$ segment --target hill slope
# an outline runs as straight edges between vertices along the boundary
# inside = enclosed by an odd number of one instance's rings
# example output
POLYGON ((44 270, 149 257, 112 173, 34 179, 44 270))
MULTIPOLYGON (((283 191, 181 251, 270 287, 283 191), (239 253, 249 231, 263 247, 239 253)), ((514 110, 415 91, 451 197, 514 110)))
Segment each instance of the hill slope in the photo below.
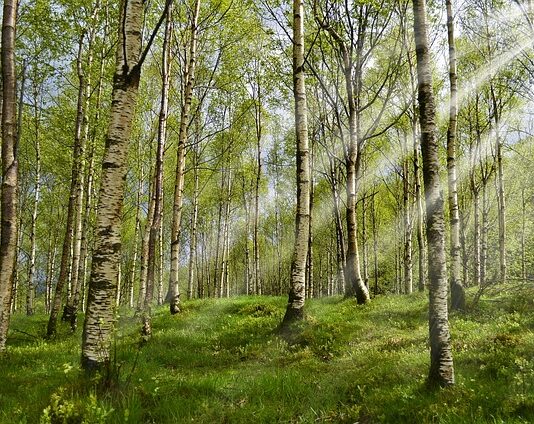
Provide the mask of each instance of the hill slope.
POLYGON ((425 384, 428 363, 426 295, 379 297, 368 306, 358 307, 351 301, 334 298, 312 300, 307 303, 308 320, 291 336, 283 339, 277 335, 276 328, 284 312, 285 298, 254 297, 184 302, 183 314, 171 318, 165 308, 157 309, 154 321, 154 338, 139 348, 138 323, 125 312, 119 320, 116 355, 107 379, 85 381, 78 370, 80 333, 70 335, 65 328, 54 342, 35 337, 43 334, 47 318, 43 315, 28 317, 16 315, 13 320, 8 355, 0 360, 0 423, 40 422, 225 423, 325 422, 346 423, 509 423, 534 422, 534 314, 533 291, 523 291, 505 296, 499 293, 490 299, 482 298, 476 309, 465 314, 452 316, 451 323, 457 380, 456 387, 429 392, 425 384))

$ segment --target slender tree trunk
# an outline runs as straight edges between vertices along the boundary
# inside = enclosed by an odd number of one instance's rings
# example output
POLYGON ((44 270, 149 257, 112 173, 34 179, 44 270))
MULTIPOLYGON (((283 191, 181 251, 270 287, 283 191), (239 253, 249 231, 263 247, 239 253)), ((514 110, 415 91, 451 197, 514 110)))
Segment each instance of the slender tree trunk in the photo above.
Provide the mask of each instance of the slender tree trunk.
POLYGON ((482 186, 482 216, 481 233, 480 237, 481 241, 480 256, 480 281, 481 287, 485 287, 487 283, 487 268, 488 246, 487 239, 488 241, 489 223, 489 205, 487 189, 487 179, 484 179, 482 186))
POLYGON ((227 208, 227 213, 225 223, 225 252, 224 273, 223 277, 225 292, 225 297, 230 297, 230 281, 229 262, 230 244, 229 227, 229 223, 230 215, 229 217, 230 209, 230 204, 228 201, 227 208))
POLYGON ((366 200, 365 195, 362 199, 362 218, 361 222, 362 232, 362 241, 363 271, 363 275, 364 283, 369 291, 369 261, 368 246, 367 223, 367 211, 366 200))
POLYGON ((41 187, 40 183, 41 177, 41 160, 40 137, 40 123, 39 100, 39 92, 37 88, 34 89, 34 109, 35 131, 34 135, 35 159, 34 199, 31 221, 30 244, 30 253, 28 279, 26 310, 27 315, 33 315, 34 311, 35 280, 36 254, 36 233, 38 209, 40 198, 40 193, 41 187))
POLYGON ((188 285, 187 298, 190 299, 193 297, 193 290, 195 275, 197 248, 197 240, 198 208, 199 185, 198 156, 197 148, 195 147, 193 151, 194 158, 193 159, 194 184, 193 197, 193 212, 191 216, 191 224, 190 251, 188 269, 188 285))
POLYGON ((313 249, 313 217, 314 195, 314 187, 313 166, 314 158, 313 147, 313 143, 310 152, 310 167, 309 172, 310 178, 310 182, 309 213, 309 225, 308 244, 307 267, 307 297, 310 298, 314 297, 314 278, 313 249))
POLYGON ((111 115, 102 165, 101 187, 99 197, 95 239, 87 309, 84 325, 82 344, 82 367, 88 372, 100 370, 109 363, 111 346, 115 317, 115 300, 117 288, 121 246, 121 222, 128 147, 138 89, 141 67, 140 59, 141 33, 144 11, 143 3, 139 0, 129 0, 121 9, 121 27, 119 31, 115 70, 114 72, 111 115))
MULTIPOLYGON (((144 177, 143 166, 140 159, 141 153, 141 141, 139 138, 137 152, 139 160, 138 164, 140 173, 138 183, 136 205, 136 212, 134 236, 133 258, 132 259, 129 292, 129 307, 134 309, 134 291, 137 272, 138 252, 141 221, 141 197, 144 177)), ((139 298, 141 298, 140 294, 139 298)))
POLYGON ((336 243, 337 249, 336 253, 337 263, 337 284, 339 289, 338 291, 345 296, 345 277, 344 273, 346 265, 346 258, 345 254, 346 250, 341 212, 341 202, 338 187, 338 183, 337 174, 333 160, 331 156, 329 158, 333 200, 334 206, 336 237, 336 243))
POLYGON ((54 336, 56 332, 57 320, 61 307, 63 295, 63 288, 66 282, 68 287, 67 300, 72 294, 71 278, 73 273, 72 269, 73 247, 77 214, 76 214, 79 174, 80 166, 83 161, 82 157, 83 151, 81 144, 82 140, 84 92, 85 86, 83 82, 83 75, 81 72, 83 48, 83 40, 84 36, 82 35, 79 41, 77 61, 77 66, 79 81, 74 143, 73 149, 71 179, 67 212, 67 219, 62 251, 59 276, 57 281, 55 293, 47 328, 47 336, 50 337, 54 336))
POLYGON ((447 303, 447 276, 445 246, 445 230, 443 198, 439 173, 440 166, 436 133, 435 110, 426 19, 426 0, 413 0, 415 41, 416 45, 420 122, 422 137, 421 141, 423 156, 423 175, 425 187, 427 219, 428 259, 429 278, 430 282, 429 291, 429 329, 431 353, 431 361, 428 380, 430 384, 442 386, 454 385, 454 372, 449 329, 447 303))
POLYGON ((163 215, 159 224, 158 233, 158 260, 159 258, 158 265, 158 297, 157 302, 159 306, 163 305, 165 299, 164 294, 164 285, 163 281, 164 267, 164 244, 163 221, 163 215))
MULTIPOLYGON (((18 257, 13 272, 12 294, 11 307, 11 313, 15 313, 19 307, 19 282, 18 261, 18 257)), ((15 245, 15 251, 18 253, 22 244, 24 232, 24 228, 22 216, 17 208, 17 214, 19 218, 18 233, 15 245)), ((20 190, 19 186, 17 189, 20 190)))
MULTIPOLYGON (((144 231, 141 243, 141 261, 139 283, 139 295, 137 305, 137 312, 143 315, 145 308, 145 303, 148 295, 152 301, 152 291, 148 294, 149 290, 147 282, 148 281, 149 249, 150 230, 155 214, 155 185, 153 180, 150 184, 151 188, 149 192, 149 205, 146 219, 144 227, 144 231)), ((144 318, 142 318, 142 319, 144 323, 144 318)))
POLYGON ((297 207, 296 216, 295 239, 291 268, 291 283, 287 307, 281 328, 287 327, 291 322, 304 319, 306 261, 308 246, 309 220, 309 197, 310 187, 307 106, 304 65, 304 0, 293 0, 293 90, 295 105, 295 116, 297 184, 297 207))
POLYGON ((52 283, 54 278, 55 270, 55 263, 57 248, 56 241, 57 243, 56 237, 52 235, 52 230, 50 230, 49 235, 48 255, 47 262, 47 273, 45 285, 45 313, 50 313, 51 304, 52 298, 52 283))
MULTIPOLYGON (((220 271, 220 267, 222 267, 222 251, 221 247, 222 241, 222 231, 223 209, 223 200, 225 188, 225 183, 226 171, 223 167, 221 170, 221 179, 219 191, 218 207, 217 220, 216 239, 216 243, 214 265, 214 272, 213 277, 215 291, 214 292, 215 296, 219 295, 220 271)), ((256 295, 258 293, 255 291, 256 295)))
POLYGON ((506 282, 507 276, 506 242, 506 206, 504 180, 503 160, 502 149, 502 142, 500 132, 500 112, 496 96, 492 84, 491 87, 491 94, 493 106, 493 115, 495 127, 495 144, 496 158, 497 174, 496 178, 497 188, 498 218, 498 227, 499 231, 498 235, 499 241, 499 278, 500 282, 506 282))
POLYGON ((170 6, 166 12, 166 20, 163 44, 162 49, 162 81, 161 98, 158 125, 158 140, 156 156, 156 164, 154 174, 154 191, 153 195, 154 209, 152 219, 147 221, 148 241, 147 273, 145 298, 143 299, 142 334, 145 337, 150 337, 152 333, 151 324, 151 306, 155 281, 156 249, 156 242, 158 238, 162 222, 163 208, 163 188, 164 156, 167 133, 168 101, 170 81, 170 45, 172 37, 172 22, 171 20, 172 10, 170 6))
POLYGON ((525 187, 522 187, 521 191, 522 217, 521 243, 521 278, 523 282, 527 282, 526 261, 526 207, 527 205, 525 197, 525 187))
POLYGON ((97 140, 98 124, 100 120, 101 110, 100 112, 103 86, 105 57, 106 53, 105 46, 102 46, 102 50, 100 54, 100 65, 96 96, 94 117, 93 118, 93 127, 91 132, 90 145, 88 156, 88 166, 85 193, 84 220, 80 256, 80 264, 79 273, 81 310, 85 313, 86 307, 86 300, 88 272, 88 260, 91 246, 89 244, 89 232, 93 230, 93 209, 95 193, 94 185, 95 181, 94 175, 95 171, 95 152, 97 140))
POLYGON ((254 206, 253 242, 254 262, 253 262, 255 294, 260 295, 262 294, 262 282, 260 279, 260 264, 259 241, 259 227, 260 187, 262 172, 261 147, 263 127, 262 124, 262 107, 261 86, 258 76, 257 87, 257 98, 254 103, 255 109, 256 144, 256 176, 254 190, 255 195, 254 206))
POLYGON ((279 162, 280 160, 278 150, 280 147, 276 140, 273 149, 274 174, 275 218, 275 233, 274 237, 276 241, 275 245, 277 262, 276 286, 276 295, 282 295, 282 246, 282 225, 280 215, 280 198, 279 194, 280 188, 280 179, 279 162))
MULTIPOLYGON (((465 288, 469 287, 469 256, 467 244, 467 233, 468 229, 466 223, 466 218, 465 213, 460 212, 460 243, 461 247, 462 267, 462 286, 465 288)), ((460 203, 460 210, 466 210, 465 203, 465 197, 464 201, 460 203)))
POLYGON ((378 295, 378 245, 377 226, 376 218, 375 199, 375 195, 373 195, 371 201, 371 220, 373 239, 373 264, 374 286, 374 296, 378 295))
POLYGON ((406 294, 411 294, 413 291, 413 273, 412 250, 412 221, 411 214, 412 204, 410 196, 410 190, 411 184, 409 174, 410 176, 409 164, 410 166, 410 160, 408 156, 408 144, 406 135, 404 135, 404 153, 405 157, 403 160, 403 219, 404 241, 404 253, 403 262, 404 270, 403 274, 404 278, 404 290, 406 294))
POLYGON ((401 279, 402 281, 401 260, 402 254, 401 241, 401 237, 402 231, 400 227, 400 222, 396 222, 395 225, 395 288, 395 294, 401 294, 402 290, 401 285, 402 287, 401 279))
MULTIPOLYGON (((12 304, 12 311, 13 313, 19 308, 19 304, 18 300, 22 297, 19 296, 20 286, 20 279, 19 275, 18 256, 20 250, 23 245, 24 232, 23 229, 23 215, 20 210, 21 206, 20 200, 17 207, 17 215, 19 218, 19 227, 16 247, 17 257, 14 270, 12 296, 13 297, 12 304)), ((21 138, 22 134, 22 125, 23 115, 24 97, 26 74, 27 61, 24 59, 22 67, 21 84, 18 101, 18 109, 16 117, 16 142, 15 149, 18 153, 18 142, 21 138)), ((18 192, 25 192, 24 187, 22 191, 19 183, 18 192)))
POLYGON ((480 238, 481 234, 480 227, 480 204, 479 193, 478 189, 474 189, 473 194, 474 212, 473 210, 474 217, 473 240, 473 267, 474 283, 477 287, 481 285, 481 267, 480 263, 481 253, 481 243, 480 238))
POLYGON ((358 175, 360 171, 361 155, 358 136, 358 114, 354 91, 354 85, 352 81, 353 64, 350 59, 348 50, 344 43, 339 43, 343 54, 345 81, 347 92, 347 98, 349 113, 349 130, 350 140, 348 152, 346 159, 347 185, 346 184, 347 200, 346 214, 347 226, 347 251, 345 275, 347 295, 355 295, 358 304, 366 304, 370 299, 368 290, 365 285, 361 274, 358 241, 357 220, 356 215, 358 175))
POLYGON ((16 249, 18 216, 17 218, 18 198, 18 171, 16 121, 16 81, 15 58, 15 34, 17 11, 17 1, 4 0, 3 13, 1 53, 2 83, 2 115, 1 119, 2 143, 2 180, 1 203, 0 256, 0 353, 5 351, 7 335, 9 326, 13 281, 13 275, 17 260, 16 249))
POLYGON ((246 196, 244 189, 245 185, 243 181, 243 198, 245 213, 245 235, 246 233, 245 241, 244 276, 244 280, 246 292, 247 295, 254 294, 253 289, 251 282, 250 271, 250 245, 249 241, 250 235, 250 209, 247 203, 246 196))
MULTIPOLYGON (((78 71, 79 81, 84 90, 82 94, 81 112, 82 116, 81 120, 82 124, 80 139, 80 155, 78 165, 78 173, 76 193, 76 201, 75 224, 72 263, 72 297, 68 299, 63 318, 70 322, 71 330, 75 331, 77 327, 77 313, 79 308, 80 296, 80 270, 83 266, 81 251, 82 247, 84 228, 84 199, 85 191, 86 147, 89 136, 89 103, 92 89, 91 84, 90 71, 93 59, 92 45, 94 36, 93 32, 89 32, 87 68, 85 75, 80 62, 78 71)), ((98 13, 95 8, 94 17, 98 13)))
POLYGON ((171 264, 169 284, 170 304, 170 310, 171 314, 177 314, 180 310, 179 269, 180 239, 184 181, 185 163, 185 151, 192 99, 195 76, 198 29, 197 25, 200 8, 200 0, 195 0, 192 19, 191 20, 191 38, 189 48, 189 62, 186 67, 184 78, 185 84, 185 89, 181 113, 177 153, 176 173, 175 178, 172 228, 171 231, 171 264))
POLYGON ((447 134, 447 162, 448 184, 449 211, 450 221, 450 244, 451 266, 450 284, 451 292, 451 310, 465 310, 465 292, 461 278, 461 266, 460 223, 457 182, 456 157, 457 110, 457 90, 456 55, 454 29, 454 19, 451 0, 446 0, 449 55, 449 71, 450 93, 449 122, 447 134))
POLYGON ((219 297, 228 296, 229 283, 228 278, 229 272, 228 268, 229 246, 229 231, 230 209, 231 187, 232 183, 231 176, 231 171, 229 169, 227 179, 227 184, 225 196, 225 204, 223 232, 223 246, 221 271, 220 282, 219 297))
POLYGON ((423 225, 424 221, 423 196, 422 196, 420 176, 419 155, 419 138, 417 135, 417 124, 414 122, 412 130, 414 142, 414 170, 413 168, 414 176, 415 196, 417 228, 417 234, 416 234, 418 246, 418 265, 419 269, 418 278, 418 291, 424 291, 426 284, 426 257, 427 259, 423 225))
MULTIPOLYGON (((424 221, 424 212, 421 186, 420 167, 419 161, 420 151, 420 141, 418 133, 417 106, 417 100, 414 95, 412 102, 412 108, 413 115, 411 119, 411 125, 413 145, 413 167, 414 183, 416 234, 418 249, 418 291, 424 291, 426 284, 426 249, 423 225, 424 221)), ((410 69, 410 75, 411 87, 415 92, 416 84, 414 72, 415 70, 410 55, 408 55, 408 61, 410 69)))

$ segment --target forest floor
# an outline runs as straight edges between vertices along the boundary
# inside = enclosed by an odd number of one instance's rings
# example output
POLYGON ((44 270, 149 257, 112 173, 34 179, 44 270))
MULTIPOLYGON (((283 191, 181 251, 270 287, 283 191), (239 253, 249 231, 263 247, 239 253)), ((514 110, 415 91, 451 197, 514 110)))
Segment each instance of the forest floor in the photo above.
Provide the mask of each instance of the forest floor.
MULTIPOLYGON (((47 318, 44 314, 27 317, 18 313, 13 316, 7 354, 0 359, 0 423, 255 423, 519 423, 534 423, 534 288, 508 287, 487 293, 469 312, 451 315, 452 342, 456 372, 456 386, 445 389, 429 390, 425 381, 429 363, 427 317, 427 295, 419 293, 408 296, 380 296, 364 307, 338 297, 307 301, 307 320, 289 340, 278 337, 276 330, 284 312, 286 297, 246 297, 184 301, 182 314, 170 316, 164 306, 155 311, 153 338, 139 348, 139 322, 124 310, 119 320, 114 355, 108 376, 86 380, 79 369, 81 330, 71 335, 63 323, 56 340, 50 341, 43 339, 47 318)), ((469 291, 471 305, 475 292, 469 291)))

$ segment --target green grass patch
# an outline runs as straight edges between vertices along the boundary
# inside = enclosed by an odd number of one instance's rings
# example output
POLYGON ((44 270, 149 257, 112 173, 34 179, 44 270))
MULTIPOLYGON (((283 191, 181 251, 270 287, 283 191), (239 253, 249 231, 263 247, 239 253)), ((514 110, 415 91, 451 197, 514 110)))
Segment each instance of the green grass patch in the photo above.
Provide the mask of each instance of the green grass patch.
POLYGON ((504 290, 490 298, 482 297, 477 307, 467 313, 450 316, 457 385, 441 390, 428 390, 426 380, 429 359, 426 295, 377 297, 370 305, 357 306, 354 301, 335 298, 311 300, 306 305, 307 319, 288 336, 279 336, 278 329, 286 303, 286 298, 247 297, 185 301, 181 315, 169 316, 166 306, 155 310, 152 340, 139 348, 139 322, 127 311, 121 311, 114 350, 113 377, 104 389, 99 379, 86 380, 79 369, 81 330, 73 334, 62 324, 55 340, 44 340, 47 317, 15 315, 12 321, 7 354, 0 359, 0 423, 176 423, 187 422, 210 423, 314 423, 534 423, 534 307, 532 292, 508 292, 504 290))

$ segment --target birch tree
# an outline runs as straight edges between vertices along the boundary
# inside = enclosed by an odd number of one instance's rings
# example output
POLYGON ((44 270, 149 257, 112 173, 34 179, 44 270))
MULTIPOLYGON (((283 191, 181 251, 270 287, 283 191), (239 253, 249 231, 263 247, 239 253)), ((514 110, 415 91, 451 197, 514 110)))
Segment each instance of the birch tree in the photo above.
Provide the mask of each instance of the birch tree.
POLYGON ((295 116, 297 183, 297 202, 295 240, 291 266, 291 283, 288 302, 281 328, 287 327, 290 323, 304 318, 306 260, 308 253, 309 223, 309 189, 310 191, 307 109, 306 88, 304 66, 304 0, 293 0, 293 92, 295 104, 295 116))
POLYGON ((448 44, 449 48, 449 71, 450 93, 449 118, 449 124, 447 132, 447 161, 450 232, 451 272, 450 280, 451 294, 451 308, 454 310, 461 310, 465 309, 465 296, 464 289, 461 278, 461 270, 460 221, 458 199, 456 159, 457 117, 458 99, 457 90, 456 54, 454 28, 454 19, 451 0, 446 0, 448 44))
POLYGON ((87 310, 84 325, 82 343, 82 366, 87 372, 96 371, 109 362, 115 315, 116 297, 121 247, 121 228, 122 208, 126 171, 126 159, 134 109, 136 102, 142 62, 146 56, 148 46, 141 55, 141 33, 144 11, 143 1, 138 0, 131 0, 122 3, 113 85, 111 116, 106 139, 106 143, 102 165, 102 173, 96 224, 95 245, 92 261, 91 277, 89 288, 87 310))
POLYGON ((17 11, 17 1, 4 0, 3 9, 1 56, 2 84, 2 115, 1 120, 2 142, 2 188, 0 204, 1 216, 0 241, 0 353, 5 351, 7 335, 9 325, 14 271, 16 263, 16 246, 18 234, 18 172, 17 149, 16 116, 16 82, 15 59, 15 38, 17 11))
POLYGON ((426 17, 426 0, 413 0, 415 42, 416 46, 419 112, 421 131, 421 143, 423 158, 423 176, 427 217, 426 226, 428 245, 429 298, 429 326, 431 357, 431 361, 428 380, 430 384, 445 386, 454 384, 454 372, 449 330, 447 302, 447 275, 445 245, 445 227, 443 197, 440 178, 440 164, 438 154, 438 144, 436 135, 435 106, 433 91, 426 17))
POLYGON ((172 226, 171 231, 171 265, 169 281, 170 313, 175 314, 180 311, 179 270, 180 239, 183 202, 183 197, 185 170, 185 160, 186 146, 195 78, 197 49, 198 25, 198 20, 200 9, 201 0, 195 0, 191 22, 191 36, 190 40, 188 62, 183 76, 184 82, 184 92, 180 118, 175 177, 172 226))

